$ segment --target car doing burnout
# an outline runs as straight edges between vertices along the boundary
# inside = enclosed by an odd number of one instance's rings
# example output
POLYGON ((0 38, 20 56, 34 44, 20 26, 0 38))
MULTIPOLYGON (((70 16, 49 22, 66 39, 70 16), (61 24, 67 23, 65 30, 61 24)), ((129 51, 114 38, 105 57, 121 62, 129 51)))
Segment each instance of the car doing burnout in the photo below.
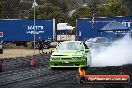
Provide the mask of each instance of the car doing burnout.
POLYGON ((90 51, 89 49, 84 42, 80 41, 63 41, 65 42, 61 42, 56 46, 55 51, 54 49, 50 58, 50 66, 51 68, 56 67, 78 67, 82 66, 80 67, 85 67, 90 65, 91 60, 90 56, 91 57, 90 51))

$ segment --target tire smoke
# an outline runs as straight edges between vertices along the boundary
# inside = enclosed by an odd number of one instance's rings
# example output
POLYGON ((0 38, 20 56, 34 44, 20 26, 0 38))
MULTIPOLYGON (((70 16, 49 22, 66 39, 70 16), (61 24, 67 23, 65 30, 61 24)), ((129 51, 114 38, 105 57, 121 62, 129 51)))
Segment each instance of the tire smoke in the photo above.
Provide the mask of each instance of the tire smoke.
POLYGON ((92 52, 92 62, 91 67, 98 67, 113 66, 121 66, 127 64, 132 64, 132 40, 127 34, 125 37, 116 41, 112 42, 113 43, 109 46, 104 48, 104 47, 100 50, 102 51, 95 50, 97 49, 91 50, 92 52))

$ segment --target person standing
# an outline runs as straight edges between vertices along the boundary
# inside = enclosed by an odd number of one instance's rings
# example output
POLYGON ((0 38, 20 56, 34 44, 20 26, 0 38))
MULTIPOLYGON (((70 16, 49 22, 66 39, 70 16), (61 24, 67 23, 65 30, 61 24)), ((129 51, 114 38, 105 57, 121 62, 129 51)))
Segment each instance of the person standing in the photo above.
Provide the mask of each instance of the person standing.
POLYGON ((44 53, 43 50, 43 41, 42 40, 38 42, 38 47, 40 55, 42 53, 40 52, 44 53))

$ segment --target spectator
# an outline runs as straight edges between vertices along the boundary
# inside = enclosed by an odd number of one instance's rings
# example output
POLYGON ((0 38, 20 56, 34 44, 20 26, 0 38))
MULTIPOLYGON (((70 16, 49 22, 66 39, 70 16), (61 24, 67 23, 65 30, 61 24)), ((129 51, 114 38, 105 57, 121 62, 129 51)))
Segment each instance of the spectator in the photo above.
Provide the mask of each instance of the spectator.
POLYGON ((39 41, 38 44, 39 53, 41 54, 41 50, 43 54, 44 53, 43 50, 43 42, 41 41, 39 41))

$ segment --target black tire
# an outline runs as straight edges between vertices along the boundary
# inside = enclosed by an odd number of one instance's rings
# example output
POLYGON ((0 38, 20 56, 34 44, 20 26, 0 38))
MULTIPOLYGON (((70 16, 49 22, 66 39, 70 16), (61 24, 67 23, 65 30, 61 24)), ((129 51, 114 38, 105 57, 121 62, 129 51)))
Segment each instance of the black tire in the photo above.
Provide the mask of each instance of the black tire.
POLYGON ((44 45, 44 49, 49 49, 51 47, 48 45, 44 45))
POLYGON ((0 49, 0 54, 3 54, 3 49, 0 49))

